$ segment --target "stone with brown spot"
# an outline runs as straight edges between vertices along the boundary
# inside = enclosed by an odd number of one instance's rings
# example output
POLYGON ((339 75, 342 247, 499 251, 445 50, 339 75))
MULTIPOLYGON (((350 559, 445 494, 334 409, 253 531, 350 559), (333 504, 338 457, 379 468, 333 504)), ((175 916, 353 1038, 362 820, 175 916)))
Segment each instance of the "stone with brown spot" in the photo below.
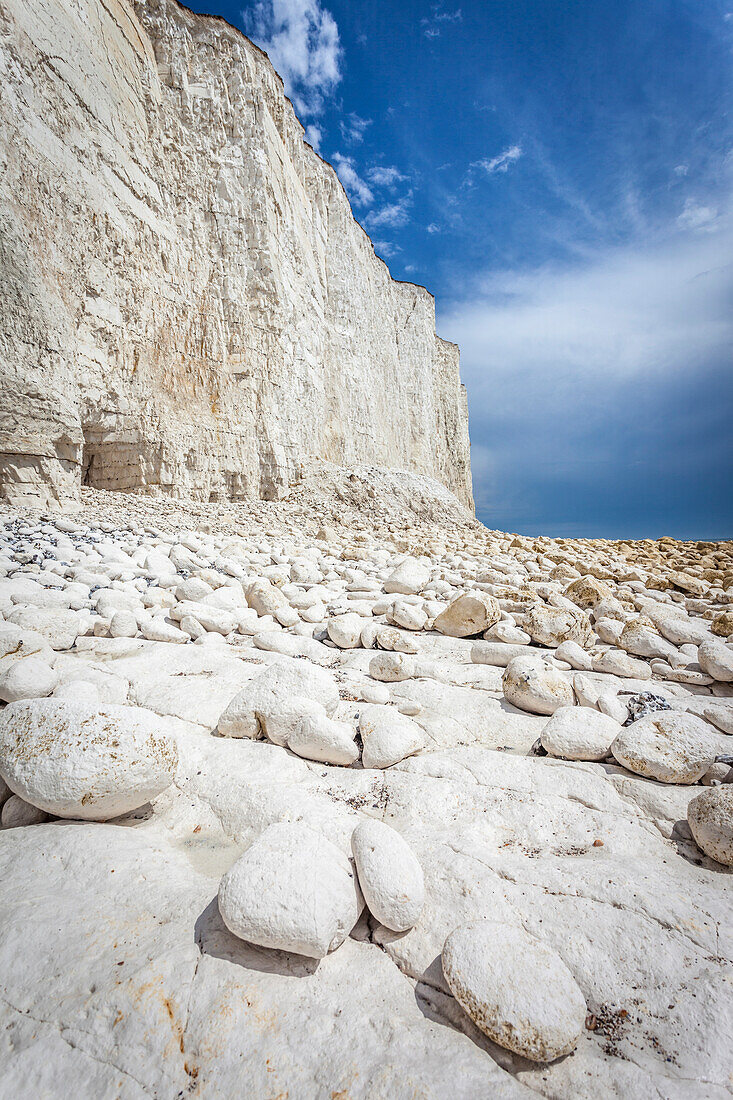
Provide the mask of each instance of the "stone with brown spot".
POLYGON ((443 971, 452 993, 480 1030, 500 1046, 535 1062, 547 1062, 568 1054, 574 1049, 583 1030, 587 1011, 585 999, 571 972, 558 954, 527 933, 521 926, 485 919, 460 926, 447 937, 442 954, 443 971))
POLYGON ((19 701, 6 706, 0 718, 0 774, 12 791, 34 806, 60 817, 94 820, 107 820, 142 806, 167 788, 174 778, 178 757, 176 744, 167 734, 163 721, 155 714, 142 708, 117 705, 97 706, 51 698, 19 701))

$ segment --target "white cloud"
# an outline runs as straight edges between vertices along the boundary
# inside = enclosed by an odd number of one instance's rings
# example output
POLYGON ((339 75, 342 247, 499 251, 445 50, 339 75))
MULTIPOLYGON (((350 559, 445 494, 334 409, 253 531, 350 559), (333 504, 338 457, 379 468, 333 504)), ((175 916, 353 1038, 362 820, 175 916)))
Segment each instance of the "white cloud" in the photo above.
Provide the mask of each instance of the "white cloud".
POLYGON ((412 201, 412 190, 404 196, 393 203, 388 204, 377 210, 372 211, 366 216, 365 223, 370 230, 386 227, 397 228, 405 225, 409 219, 408 211, 412 201))
POLYGON ((446 11, 441 4, 434 4, 431 10, 431 15, 421 19, 421 25, 424 36, 431 39, 439 37, 443 26, 455 23, 462 21, 462 13, 461 9, 455 9, 451 11, 446 11))
POLYGON ((677 219, 677 224, 683 229, 702 229, 708 231, 713 228, 713 223, 717 221, 718 212, 715 208, 701 205, 689 198, 685 202, 683 210, 677 219))
POLYGON ((367 177, 375 186, 393 187, 396 183, 405 181, 408 177, 400 173, 396 167, 390 166, 382 166, 378 165, 370 168, 367 173, 367 177))
POLYGON ((321 144, 323 137, 321 129, 316 125, 312 123, 305 128, 305 139, 318 153, 320 150, 321 144))
POLYGON ((439 225, 433 222, 431 222, 426 228, 427 233, 432 235, 440 232, 441 230, 439 225))
POLYGON ((339 153, 334 153, 333 160, 335 169, 350 199, 360 205, 368 205, 374 201, 374 194, 368 185, 359 174, 352 157, 343 156, 339 153))
POLYGON ((401 246, 392 243, 384 240, 374 240, 372 243, 377 254, 379 254, 382 258, 389 259, 393 257, 397 254, 402 251, 401 246))
POLYGON ((521 402, 529 378, 577 382, 586 377, 596 378, 611 372, 616 379, 676 370, 695 370, 706 350, 733 338, 733 323, 726 303, 733 279, 733 230, 729 224, 726 232, 714 235, 680 234, 664 246, 646 249, 639 247, 601 253, 593 261, 566 270, 550 267, 530 272, 506 272, 487 276, 477 290, 453 306, 441 323, 441 331, 460 344, 476 403, 494 399, 504 386, 521 402))
POLYGON ((499 172, 503 173, 507 172, 510 166, 522 156, 522 150, 521 146, 515 144, 491 159, 485 158, 473 163, 472 167, 480 167, 489 175, 499 172))
MULTIPOLYGON (((461 373, 469 394, 475 498, 487 515, 498 516, 494 525, 510 530, 544 507, 543 493, 548 492, 548 508, 562 516, 561 492, 578 485, 580 499, 621 507, 619 494, 627 491, 651 510, 660 506, 658 491, 674 500, 674 470, 683 473, 691 463, 716 478, 725 445, 718 432, 705 444, 709 424, 723 419, 710 415, 711 403, 704 387, 721 384, 733 344, 733 319, 729 306, 733 277, 733 223, 722 221, 719 234, 678 232, 664 243, 604 251, 572 267, 492 273, 448 309, 440 309, 438 332, 461 346, 461 373), (689 396, 698 392, 700 408, 689 396)), ((615 517, 610 505, 601 534, 610 532, 615 517)), ((574 500, 568 499, 569 518, 573 519, 574 500)), ((643 534, 655 534, 651 520, 643 534)))
POLYGON ((345 118, 340 120, 339 125, 342 137, 346 141, 353 144, 360 144, 363 140, 365 131, 371 124, 373 120, 362 118, 352 111, 345 118))
POLYGON ((324 96, 331 92, 341 78, 340 65, 342 53, 337 25, 330 12, 321 6, 320 0, 257 0, 251 7, 241 12, 245 32, 267 53, 274 67, 283 80, 286 92, 299 112, 306 114, 317 114, 322 110, 324 96))

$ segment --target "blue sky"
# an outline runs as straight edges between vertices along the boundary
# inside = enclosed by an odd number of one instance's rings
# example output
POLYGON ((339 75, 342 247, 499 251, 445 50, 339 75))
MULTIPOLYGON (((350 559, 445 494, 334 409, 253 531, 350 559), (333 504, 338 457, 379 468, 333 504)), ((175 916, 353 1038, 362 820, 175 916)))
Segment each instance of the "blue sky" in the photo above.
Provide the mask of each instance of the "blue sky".
POLYGON ((461 346, 463 379, 468 387, 476 512, 487 525, 521 533, 566 536, 716 538, 733 534, 733 0, 482 0, 436 4, 394 0, 266 0, 251 3, 205 0, 190 6, 223 15, 268 51, 316 148, 337 168, 358 217, 396 277, 425 284, 437 297, 438 332, 461 346))

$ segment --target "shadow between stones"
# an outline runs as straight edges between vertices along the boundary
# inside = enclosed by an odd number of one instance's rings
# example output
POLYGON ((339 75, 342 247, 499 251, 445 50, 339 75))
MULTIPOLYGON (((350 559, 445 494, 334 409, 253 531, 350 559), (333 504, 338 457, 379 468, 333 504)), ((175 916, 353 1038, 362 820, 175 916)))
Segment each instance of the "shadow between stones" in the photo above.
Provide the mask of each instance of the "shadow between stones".
POLYGON ((317 970, 320 960, 312 959, 293 953, 253 945, 235 936, 226 928, 219 911, 216 895, 197 918, 194 928, 194 940, 202 954, 221 959, 239 966, 244 969, 290 977, 311 977, 317 970))

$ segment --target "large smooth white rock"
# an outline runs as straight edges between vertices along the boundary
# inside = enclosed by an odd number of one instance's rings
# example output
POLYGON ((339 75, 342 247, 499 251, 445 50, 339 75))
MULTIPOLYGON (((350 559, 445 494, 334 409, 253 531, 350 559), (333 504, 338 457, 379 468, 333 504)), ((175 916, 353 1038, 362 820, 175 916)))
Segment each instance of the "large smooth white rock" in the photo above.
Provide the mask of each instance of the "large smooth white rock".
POLYGON ((249 607, 254 609, 259 616, 274 615, 280 607, 287 606, 287 600, 280 590, 267 579, 261 579, 254 582, 247 588, 246 597, 249 607))
POLYGON ((482 634, 501 618, 501 610, 498 601, 492 596, 482 590, 476 590, 457 598, 435 619, 434 628, 446 636, 461 638, 482 634))
POLYGON ((8 621, 18 626, 24 631, 29 630, 41 635, 52 649, 60 651, 71 649, 80 633, 83 633, 83 620, 76 612, 64 609, 40 609, 24 607, 14 610, 7 617, 8 621))
POLYGON ((417 923, 424 904, 424 882, 422 869, 416 856, 399 832, 377 819, 369 819, 359 823, 352 835, 351 844, 361 889, 370 912, 384 926, 396 932, 405 932, 417 923))
POLYGON ((513 658, 527 656, 527 648, 525 644, 508 643, 501 641, 477 641, 472 645, 470 654, 472 663, 491 665, 497 667, 506 667, 513 658))
POLYGON ((428 616, 423 607, 408 603, 404 600, 397 600, 387 613, 387 618, 390 623, 408 630, 418 631, 423 629, 427 624, 428 616))
POLYGON ((430 579, 430 573, 426 566, 413 559, 406 558, 390 575, 384 582, 384 592, 389 594, 393 593, 404 594, 415 594, 420 593, 430 579))
POLYGON ((537 656, 516 656, 509 662, 502 677, 502 687, 504 696, 513 706, 531 713, 552 715, 559 707, 574 704, 573 687, 567 678, 558 670, 544 663, 537 656))
POLYGON ((106 820, 134 810, 157 796, 171 784, 175 775, 178 757, 176 745, 156 715, 141 708, 109 705, 97 709, 73 702, 45 699, 10 703, 0 715, 0 773, 10 788, 27 802, 57 816, 95 820, 106 820))
POLYGON ((233 934, 251 943, 321 959, 342 944, 357 921, 364 904, 353 867, 345 854, 322 834, 298 821, 272 824, 258 837, 222 878, 218 894, 219 909, 224 922, 233 934))
POLYGON ((618 644, 630 654, 648 658, 660 658, 666 660, 676 660, 679 655, 675 646, 660 635, 657 630, 639 618, 635 618, 626 623, 620 635, 618 644))
POLYGON ((690 618, 686 614, 664 614, 655 619, 656 624, 662 635, 677 647, 685 644, 702 645, 712 637, 707 623, 690 618))
POLYGON ((299 756, 312 760, 337 765, 348 766, 357 761, 359 757, 359 749, 355 742, 355 729, 344 722, 337 721, 331 718, 324 712, 303 716, 297 724, 288 739, 288 748, 299 756))
POLYGON ((720 786, 710 787, 691 801, 688 807, 687 819, 694 838, 699 847, 709 856, 725 866, 733 866, 733 784, 725 784, 720 786))
POLYGON ((580 647, 590 645, 593 633, 588 616, 577 607, 558 607, 539 604, 531 608, 524 617, 521 624, 524 631, 529 634, 532 640, 544 646, 555 648, 565 642, 576 642, 580 647))
POLYGON ((218 729, 222 735, 232 737, 267 738, 277 745, 285 746, 303 716, 314 714, 314 707, 323 709, 328 716, 332 715, 339 702, 339 694, 335 679, 331 673, 306 661, 283 657, 255 675, 231 701, 219 718, 218 729))
POLYGON ((58 674, 46 661, 39 657, 31 656, 15 662, 0 675, 0 700, 7 703, 23 699, 44 698, 52 693, 58 682, 58 674))
POLYGON ((195 619, 206 631, 226 635, 235 630, 238 622, 238 615, 227 609, 209 605, 201 602, 181 601, 170 612, 171 618, 179 621, 189 616, 195 619))
POLYGON ((571 582, 564 591, 564 596, 582 609, 593 608, 602 600, 612 597, 613 591, 607 582, 589 575, 585 575, 571 582))
POLYGON ((355 613, 347 613, 342 615, 335 616, 329 619, 327 625, 327 631, 330 639, 339 649, 351 649, 360 646, 363 619, 355 613))
POLYGON ((399 652, 382 652, 371 658, 369 665, 369 673, 372 678, 381 682, 397 682, 409 679, 415 675, 417 666, 413 656, 399 652))
POLYGON ((609 754, 611 744, 621 731, 621 725, 611 717, 592 708, 580 706, 563 706, 555 711, 543 729, 540 738, 542 745, 551 756, 572 760, 601 761, 609 754))
POLYGON ((396 708, 377 705, 368 705, 361 708, 359 714, 359 728, 363 743, 362 762, 364 768, 387 768, 410 756, 421 751, 425 745, 425 735, 420 726, 409 717, 399 712, 396 708))
POLYGON ((587 1012, 585 999, 575 979, 560 956, 516 925, 487 920, 460 926, 447 937, 442 954, 443 971, 451 991, 477 1026, 497 1044, 535 1062, 552 1061, 574 1050, 583 1031, 587 1012))
POLYGON ((593 659, 593 671, 617 676, 625 678, 640 679, 650 679, 652 675, 652 670, 646 662, 630 656, 623 649, 609 649, 608 651, 593 659))
POLYGON ((125 609, 121 609, 114 612, 111 618, 109 629, 110 636, 114 638, 119 637, 136 637, 138 630, 138 626, 137 619, 133 612, 125 609))
POLYGON ((712 704, 703 708, 703 717, 723 732, 733 736, 733 706, 725 706, 712 704))
POLYGON ((716 639, 712 638, 702 642, 698 649, 698 661, 701 669, 715 680, 722 682, 733 682, 733 649, 716 639))
POLYGON ((592 670, 592 656, 576 642, 572 641, 562 642, 557 648, 555 655, 557 659, 566 662, 575 670, 588 672, 592 670))
POLYGON ((666 783, 692 784, 698 781, 705 773, 719 751, 720 740, 708 724, 695 715, 670 711, 659 711, 643 718, 622 729, 611 745, 611 752, 618 762, 635 773, 666 783))

